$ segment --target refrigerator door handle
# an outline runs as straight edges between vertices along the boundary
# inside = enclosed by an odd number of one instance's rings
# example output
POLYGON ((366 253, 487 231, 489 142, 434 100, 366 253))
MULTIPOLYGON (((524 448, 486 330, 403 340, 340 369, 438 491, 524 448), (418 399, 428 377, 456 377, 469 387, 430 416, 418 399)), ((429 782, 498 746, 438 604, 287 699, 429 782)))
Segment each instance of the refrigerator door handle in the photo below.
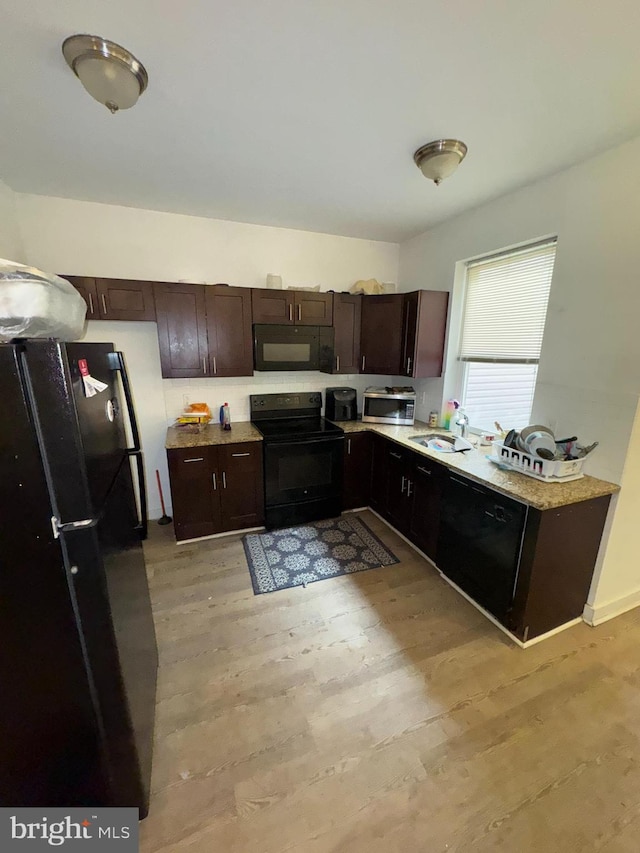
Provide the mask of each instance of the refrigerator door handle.
POLYGON ((137 474, 139 493, 139 503, 140 515, 139 522, 136 528, 139 532, 142 540, 146 539, 148 535, 147 502, 144 465, 143 462, 143 455, 141 451, 136 452, 130 452, 129 455, 135 457, 137 469, 137 474))
POLYGON ((133 446, 125 451, 130 457, 134 455, 136 462, 138 479, 140 516, 138 525, 136 527, 140 534, 141 539, 146 539, 148 534, 147 507, 147 501, 143 460, 138 427, 130 384, 123 352, 118 350, 114 354, 116 362, 113 366, 120 373, 133 441, 133 446))
POLYGON ((141 452, 141 448, 138 427, 131 389, 123 352, 118 351, 114 353, 117 363, 113 366, 120 372, 124 394, 133 441, 133 447, 125 449, 130 454, 141 452))

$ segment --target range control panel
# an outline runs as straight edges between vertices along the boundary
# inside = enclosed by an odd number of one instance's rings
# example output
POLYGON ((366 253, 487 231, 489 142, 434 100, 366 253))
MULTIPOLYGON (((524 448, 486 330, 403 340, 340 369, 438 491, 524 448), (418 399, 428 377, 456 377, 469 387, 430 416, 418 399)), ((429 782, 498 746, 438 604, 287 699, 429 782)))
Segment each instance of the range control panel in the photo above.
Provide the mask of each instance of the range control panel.
POLYGON ((252 416, 270 412, 297 412, 301 410, 316 410, 319 415, 322 404, 322 395, 318 392, 300 392, 295 394, 276 394, 250 395, 250 410, 252 416))

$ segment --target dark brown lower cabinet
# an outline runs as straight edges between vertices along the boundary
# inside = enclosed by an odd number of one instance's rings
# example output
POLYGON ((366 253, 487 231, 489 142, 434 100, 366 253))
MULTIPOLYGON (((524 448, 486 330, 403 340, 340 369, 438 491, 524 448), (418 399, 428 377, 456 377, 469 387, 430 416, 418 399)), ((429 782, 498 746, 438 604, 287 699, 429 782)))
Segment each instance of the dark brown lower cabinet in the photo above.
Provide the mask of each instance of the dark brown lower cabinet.
POLYGON ((232 530, 261 525, 264 520, 264 500, 262 454, 262 444, 258 442, 249 442, 240 444, 225 445, 218 448, 219 454, 218 466, 221 482, 220 496, 222 520, 222 530, 232 530))
POLYGON ((235 444, 167 450, 173 507, 174 527, 177 540, 196 538, 226 531, 262 525, 264 517, 263 496, 262 447, 260 442, 248 442, 235 444))
POLYGON ((553 509, 541 511, 515 500, 446 468, 423 454, 415 452, 373 433, 371 438, 372 458, 370 506, 433 560, 440 571, 495 617, 518 638, 525 642, 581 616, 588 594, 609 506, 610 495, 553 509))
POLYGON ((344 448, 344 477, 343 506, 344 510, 359 508, 368 506, 370 502, 372 461, 372 433, 364 432, 350 433, 345 436, 344 448))
POLYGON ((171 489, 175 535, 178 540, 197 538, 219 532, 222 528, 220 500, 217 490, 218 448, 210 446, 185 449, 167 450, 171 489))
POLYGON ((435 562, 440 516, 440 507, 444 470, 442 466, 430 459, 413 453, 414 458, 408 487, 412 498, 408 537, 419 549, 435 562))

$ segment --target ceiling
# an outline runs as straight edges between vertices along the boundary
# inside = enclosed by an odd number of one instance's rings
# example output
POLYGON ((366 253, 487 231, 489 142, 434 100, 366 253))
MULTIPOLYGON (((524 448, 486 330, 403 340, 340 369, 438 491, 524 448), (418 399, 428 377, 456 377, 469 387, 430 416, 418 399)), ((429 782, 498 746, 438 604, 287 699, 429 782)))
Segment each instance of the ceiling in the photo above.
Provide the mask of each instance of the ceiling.
POLYGON ((0 176, 13 190, 391 241, 400 241, 468 208, 591 156, 640 132, 639 3, 635 0, 539 0, 529 3, 506 0, 224 0, 3 0, 0 18, 3 47, 0 53, 2 137, 0 145, 0 176), (61 40, 77 31, 100 35, 125 45, 147 66, 150 86, 135 108, 113 116, 86 93, 62 60, 61 40), (470 148, 461 168, 438 188, 423 178, 411 159, 415 148, 440 136, 461 138, 470 148))

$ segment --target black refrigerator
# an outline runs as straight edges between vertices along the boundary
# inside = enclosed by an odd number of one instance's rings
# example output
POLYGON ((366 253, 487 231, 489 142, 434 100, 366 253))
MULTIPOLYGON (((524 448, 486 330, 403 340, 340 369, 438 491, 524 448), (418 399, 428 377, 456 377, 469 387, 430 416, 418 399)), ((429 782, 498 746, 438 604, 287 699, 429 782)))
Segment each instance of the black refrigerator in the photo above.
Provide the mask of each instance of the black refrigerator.
POLYGON ((0 806, 138 806, 142 819, 148 811, 157 669, 157 649, 141 541, 146 535, 146 504, 140 443, 124 360, 111 344, 28 341, 0 345, 0 806), (92 395, 83 373, 107 386, 92 395))

